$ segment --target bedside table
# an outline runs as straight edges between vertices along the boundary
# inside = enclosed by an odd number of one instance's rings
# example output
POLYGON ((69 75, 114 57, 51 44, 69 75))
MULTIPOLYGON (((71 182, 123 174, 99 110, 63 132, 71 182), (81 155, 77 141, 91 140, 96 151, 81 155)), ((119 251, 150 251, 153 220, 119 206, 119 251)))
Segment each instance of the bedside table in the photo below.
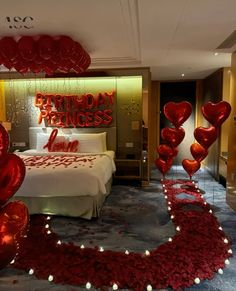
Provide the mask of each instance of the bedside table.
POLYGON ((115 159, 116 169, 114 176, 117 179, 124 179, 141 180, 142 175, 141 172, 141 160, 137 159, 115 159))

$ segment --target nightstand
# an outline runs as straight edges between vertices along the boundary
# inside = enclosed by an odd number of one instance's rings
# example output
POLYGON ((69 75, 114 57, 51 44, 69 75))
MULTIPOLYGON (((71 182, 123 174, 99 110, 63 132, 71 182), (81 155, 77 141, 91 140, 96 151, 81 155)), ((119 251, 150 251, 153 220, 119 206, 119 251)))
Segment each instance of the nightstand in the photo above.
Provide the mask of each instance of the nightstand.
POLYGON ((141 172, 141 160, 137 159, 116 159, 115 161, 116 167, 116 171, 114 177, 117 179, 125 179, 141 180, 142 175, 141 172))

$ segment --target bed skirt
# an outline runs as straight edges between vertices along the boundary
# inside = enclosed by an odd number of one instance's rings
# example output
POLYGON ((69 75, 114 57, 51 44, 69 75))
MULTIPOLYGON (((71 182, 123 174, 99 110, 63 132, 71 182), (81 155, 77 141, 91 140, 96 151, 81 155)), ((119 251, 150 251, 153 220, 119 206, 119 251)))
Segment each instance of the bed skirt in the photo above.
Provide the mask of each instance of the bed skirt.
POLYGON ((81 217, 86 219, 90 219, 93 217, 99 217, 104 201, 111 191, 112 179, 110 179, 106 185, 106 194, 99 193, 94 196, 63 196, 41 197, 32 197, 16 196, 12 197, 11 201, 20 200, 25 203, 28 208, 30 214, 42 214, 55 215, 75 217, 81 217))

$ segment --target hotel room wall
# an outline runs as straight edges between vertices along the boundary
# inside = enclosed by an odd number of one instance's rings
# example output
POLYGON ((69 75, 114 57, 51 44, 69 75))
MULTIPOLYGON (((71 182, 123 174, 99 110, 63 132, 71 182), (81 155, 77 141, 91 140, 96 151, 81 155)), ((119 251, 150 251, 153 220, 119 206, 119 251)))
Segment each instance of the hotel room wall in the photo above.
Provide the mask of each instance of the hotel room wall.
MULTIPOLYGON (((203 80, 203 95, 202 104, 204 104, 210 101, 214 103, 216 103, 222 100, 223 88, 223 69, 220 69, 215 72, 203 80)), ((219 167, 220 145, 220 138, 218 138, 214 143, 208 150, 208 155, 206 159, 204 160, 204 164, 207 169, 214 178, 218 180, 219 178, 219 167)), ((207 120, 203 118, 202 120, 202 124, 201 126, 205 127, 209 127, 210 125, 207 120)))
POLYGON ((227 178, 226 186, 227 186, 226 200, 230 207, 236 211, 236 55, 235 51, 232 55, 231 72, 231 83, 230 90, 231 88, 230 101, 232 109, 232 110, 229 121, 228 138, 228 157, 227 178))
POLYGON ((94 78, 85 78, 81 80, 77 79, 38 79, 16 80, 6 80, 5 83, 6 108, 8 120, 12 121, 11 142, 25 142, 27 149, 28 143, 28 130, 29 126, 38 126, 37 122, 39 113, 39 109, 34 106, 34 100, 35 92, 48 93, 73 94, 92 93, 116 91, 115 104, 113 108, 113 122, 108 126, 117 126, 118 144, 118 153, 121 149, 121 155, 136 155, 138 151, 140 156, 142 145, 141 133, 142 113, 142 77, 131 77, 124 78, 106 77, 94 78), (130 148, 125 147, 127 142, 132 142, 134 146, 130 148))
POLYGON ((150 110, 150 118, 149 118, 151 126, 149 127, 150 137, 150 146, 149 144, 150 152, 150 162, 153 166, 155 160, 157 157, 157 153, 156 149, 159 144, 160 122, 160 82, 158 81, 152 81, 151 86, 152 86, 150 98, 150 105, 151 103, 150 110))
POLYGON ((6 117, 5 102, 5 89, 4 82, 2 81, 0 81, 0 122, 2 121, 6 121, 6 117))

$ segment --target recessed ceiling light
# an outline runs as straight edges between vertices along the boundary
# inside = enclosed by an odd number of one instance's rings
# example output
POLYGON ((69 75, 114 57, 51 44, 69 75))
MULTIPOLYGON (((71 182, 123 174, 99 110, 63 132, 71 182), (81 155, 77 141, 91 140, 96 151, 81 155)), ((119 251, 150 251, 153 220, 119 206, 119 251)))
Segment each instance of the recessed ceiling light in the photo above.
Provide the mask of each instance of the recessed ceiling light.
POLYGON ((183 73, 180 75, 183 77, 186 75, 183 73))
POLYGON ((218 54, 218 52, 215 52, 214 55, 217 56, 218 54))

